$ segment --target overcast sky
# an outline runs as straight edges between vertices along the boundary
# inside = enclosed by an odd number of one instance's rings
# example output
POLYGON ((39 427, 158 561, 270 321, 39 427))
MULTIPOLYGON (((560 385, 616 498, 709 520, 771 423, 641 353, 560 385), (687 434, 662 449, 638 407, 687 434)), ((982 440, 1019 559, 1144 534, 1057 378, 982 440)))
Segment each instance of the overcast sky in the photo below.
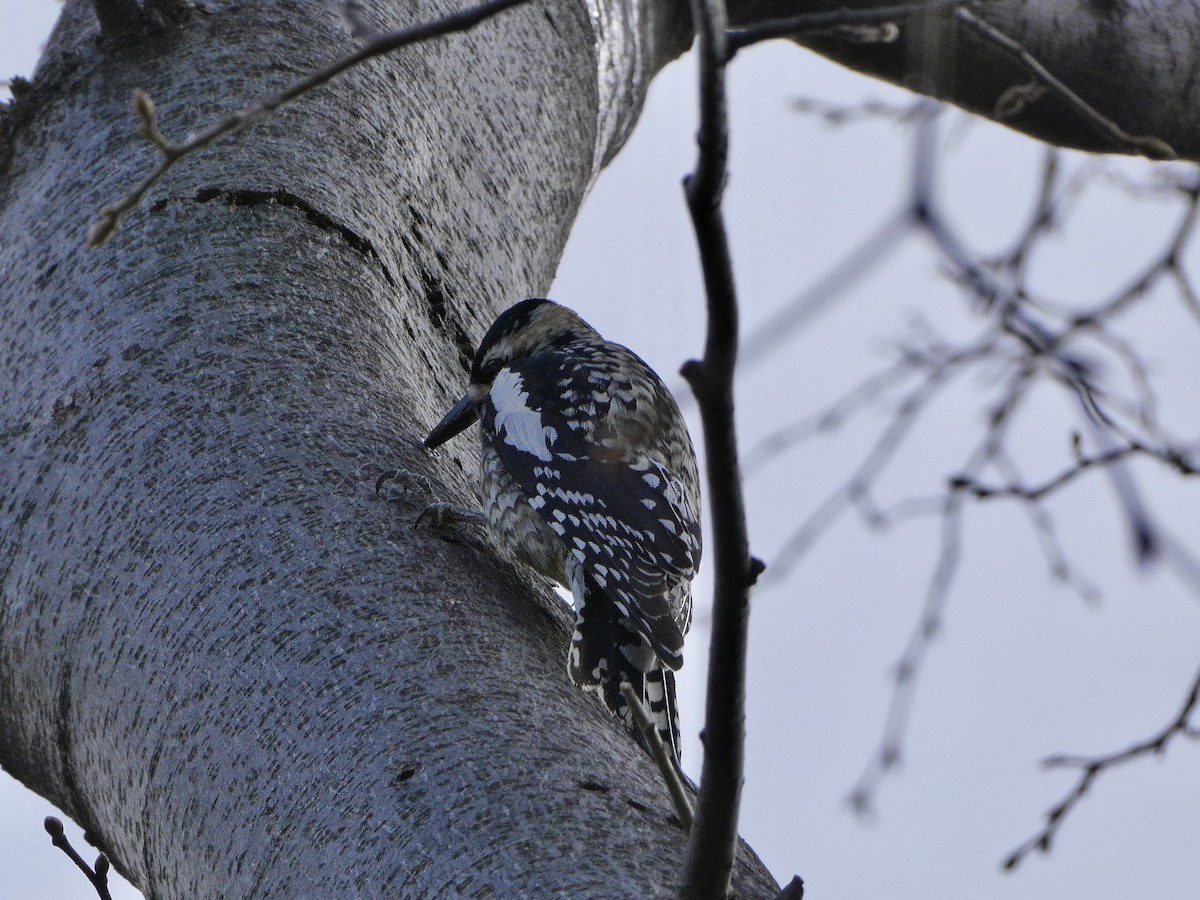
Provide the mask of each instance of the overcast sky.
MULTIPOLYGON (((1135 570, 1126 528, 1106 479, 1091 475, 1048 505, 1073 571, 1099 589, 1093 602, 1053 579, 1024 508, 998 502, 967 507, 959 568, 939 634, 922 670, 901 767, 882 782, 870 819, 855 818, 845 800, 878 744, 891 696, 893 667, 917 622, 940 547, 938 519, 925 517, 876 533, 852 513, 841 518, 790 570, 777 556, 796 527, 860 465, 903 394, 895 394, 844 424, 754 469, 747 479, 753 549, 778 573, 756 590, 752 607, 748 766, 741 831, 781 882, 801 873, 814 899, 966 897, 981 900, 1197 896, 1200 875, 1200 745, 1178 740, 1164 757, 1138 760, 1102 776, 1062 827, 1050 856, 1031 856, 1013 873, 1001 873, 999 861, 1040 828, 1042 814, 1074 784, 1073 772, 1042 770, 1038 761, 1053 753, 1105 755, 1153 734, 1174 717, 1200 662, 1200 601, 1170 570, 1135 570)), ((793 301, 896 210, 909 188, 913 127, 882 118, 833 128, 792 108, 796 98, 906 106, 913 98, 782 43, 744 52, 731 71, 733 153, 727 206, 746 331, 793 301)), ((668 379, 702 346, 703 296, 679 180, 694 162, 693 71, 688 58, 660 74, 633 139, 595 187, 576 228, 551 295, 582 313, 607 336, 633 347, 668 379)), ((766 434, 820 412, 931 329, 954 341, 980 332, 979 314, 945 278, 927 241, 913 234, 778 350, 751 358, 737 389, 741 447, 751 453, 766 434)), ((1112 175, 1087 189, 1064 228, 1049 238, 1032 264, 1037 287, 1061 304, 1090 304, 1119 290, 1145 265, 1179 216, 1179 203, 1133 200, 1112 175)), ((954 112, 940 123, 940 195, 963 239, 981 254, 1006 249, 1027 221, 1044 155, 1040 144, 954 112)), ((947 390, 916 427, 876 491, 880 506, 937 494, 979 441, 998 372, 982 369, 947 390)), ((1200 331, 1173 291, 1156 291, 1121 333, 1145 353, 1163 415, 1179 437, 1194 440, 1200 415, 1200 331)), ((0 775, 0 862, 6 894, 36 900, 88 896, 89 887, 40 829, 50 805, 0 775)), ((1084 427, 1076 408, 1047 390, 1022 415, 1013 448, 1031 483, 1049 478, 1070 461, 1070 435, 1084 427)), ((58 7, 50 1, 0 0, 0 70, 28 75, 58 7)), ((1197 488, 1139 463, 1131 470, 1152 514, 1200 556, 1196 528, 1197 488)), ((686 768, 697 773, 708 616, 699 612, 680 681, 686 768)), ((1162 171, 1139 161, 1112 164, 1119 177, 1146 183, 1162 171)), ((1090 164, 1081 154, 1064 155, 1071 170, 1090 164)), ((1185 256, 1196 269, 1200 253, 1192 241, 1185 256)))

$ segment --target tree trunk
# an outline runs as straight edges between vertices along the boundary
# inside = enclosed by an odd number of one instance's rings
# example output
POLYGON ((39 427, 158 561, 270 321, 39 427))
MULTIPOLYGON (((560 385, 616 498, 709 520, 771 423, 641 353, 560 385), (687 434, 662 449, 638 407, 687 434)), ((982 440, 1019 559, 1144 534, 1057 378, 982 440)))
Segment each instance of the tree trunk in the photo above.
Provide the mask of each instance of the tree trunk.
MULTIPOLYGON (((11 113, 0 210, 3 379, 0 396, 0 764, 77 819, 147 897, 668 896, 676 893, 686 840, 655 767, 626 732, 565 676, 569 621, 560 599, 477 540, 448 541, 410 525, 430 501, 476 506, 476 449, 469 439, 431 456, 419 440, 464 385, 469 349, 499 308, 547 289, 585 189, 636 119, 650 75, 687 45, 685 8, 661 3, 527 4, 478 27, 365 65, 175 169, 102 249, 82 248, 90 222, 153 165, 153 148, 135 136, 129 101, 134 87, 152 94, 166 135, 181 137, 352 49, 348 28, 328 2, 212 3, 147 38, 114 26, 101 39, 91 5, 69 2, 34 82, 11 113), (376 475, 400 465, 405 491, 375 496, 376 475)), ((435 17, 451 4, 388 2, 363 13, 381 30, 435 17)), ((745 851, 735 882, 742 896, 767 896, 775 886, 753 854, 745 851)))

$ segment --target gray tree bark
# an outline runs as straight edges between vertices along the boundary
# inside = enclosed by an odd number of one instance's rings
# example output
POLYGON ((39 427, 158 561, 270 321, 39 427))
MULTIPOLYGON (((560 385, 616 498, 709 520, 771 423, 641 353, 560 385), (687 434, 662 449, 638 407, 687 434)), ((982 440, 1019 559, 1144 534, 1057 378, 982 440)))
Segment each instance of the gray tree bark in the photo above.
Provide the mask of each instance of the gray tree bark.
MULTIPOLYGON (((1130 135, 1164 140, 1181 159, 1200 160, 1200 84, 1195 63, 1200 36, 1200 6, 1190 0, 979 0, 964 6, 1018 44, 1089 105, 1130 135)), ((1104 153, 1131 152, 1098 129, 1060 94, 1048 90, 1009 115, 997 116, 997 103, 1010 89, 1036 81, 1029 71, 996 45, 955 19, 952 11, 944 7, 900 21, 897 39, 890 43, 862 43, 831 31, 800 38, 805 45, 849 67, 945 100, 1052 144, 1104 153)), ((902 0, 746 0, 729 4, 735 25, 750 25, 770 18, 843 9, 860 10, 903 5, 902 0)))
MULTIPOLYGON (((587 185, 635 121, 650 75, 687 46, 686 13, 662 3, 533 3, 476 28, 366 65, 178 168, 98 251, 81 246, 99 206, 123 194, 152 163, 152 148, 134 136, 129 95, 140 86, 155 98, 163 131, 179 137, 349 51, 353 43, 335 6, 322 2, 214 3, 143 41, 100 39, 91 5, 71 2, 34 80, 12 113, 0 218, 3 381, 0 393, 0 763, 87 828, 125 874, 150 897, 669 896, 676 892, 686 841, 655 767, 619 725, 566 678, 567 614, 554 594, 482 545, 446 541, 409 525, 429 501, 476 505, 474 446, 466 440, 432 458, 418 441, 462 387, 471 344, 501 307, 546 290, 587 185), (408 470, 407 491, 391 501, 375 497, 375 476, 394 465, 408 470)), ((457 4, 391 2, 368 7, 371 23, 384 30, 435 16, 457 4)), ((736 879, 743 896, 768 895, 775 883, 748 850, 736 879)))
MULTIPOLYGON (((1200 41, 1200 7, 1191 0, 983 0, 970 6, 971 11, 1020 45, 1089 105, 1131 135, 1165 140, 1183 160, 1200 160, 1200 79, 1196 74, 1196 47, 1200 41)), ((861 44, 815 37, 808 46, 850 66, 996 119, 996 104, 1008 90, 1034 81, 1031 73, 990 41, 955 20, 949 13, 931 13, 928 18, 912 18, 893 44, 861 44)), ((1000 122, 1051 144, 1099 152, 1126 152, 1055 91, 1047 91, 1000 122)), ((875 0, 846 5, 841 1, 819 0, 811 7, 882 6, 875 0)))
MULTIPOLYGON (((530 3, 478 28, 369 63, 178 168, 100 251, 81 246, 99 207, 124 193, 153 163, 153 150, 134 135, 129 96, 139 86, 155 97, 163 130, 180 137, 328 62, 354 45, 336 8, 320 1, 147 3, 167 24, 148 38, 100 37, 92 5, 70 0, 34 81, 4 120, 0 174, 0 765, 86 826, 121 869, 150 897, 518 895, 649 897, 676 893, 685 844, 656 771, 630 737, 564 675, 568 620, 561 602, 498 553, 469 539, 454 544, 408 526, 429 501, 475 504, 475 451, 465 440, 431 458, 418 440, 462 387, 472 343, 501 307, 546 290, 586 188, 635 123, 650 77, 691 40, 685 4, 648 0, 530 3), (387 501, 374 495, 375 476, 400 465, 408 489, 387 501)), ((994 2, 985 13, 1129 132, 1154 134, 1196 158, 1195 87, 1172 42, 1197 29, 1193 3, 994 2)), ((1023 75, 976 42, 909 38, 896 45, 855 45, 824 36, 810 43, 842 61, 982 110, 1023 75), (947 77, 913 81, 935 59, 947 77)), ((381 30, 430 18, 462 4, 377 2, 364 13, 381 30)), ((1055 107, 1038 101, 1019 126, 1050 140, 1088 146, 1055 107)), ((747 848, 734 881, 741 896, 767 896, 775 885, 747 848)), ((735 23, 814 9, 819 3, 731 2, 735 23)), ((132 4, 103 5, 117 19, 132 4)))

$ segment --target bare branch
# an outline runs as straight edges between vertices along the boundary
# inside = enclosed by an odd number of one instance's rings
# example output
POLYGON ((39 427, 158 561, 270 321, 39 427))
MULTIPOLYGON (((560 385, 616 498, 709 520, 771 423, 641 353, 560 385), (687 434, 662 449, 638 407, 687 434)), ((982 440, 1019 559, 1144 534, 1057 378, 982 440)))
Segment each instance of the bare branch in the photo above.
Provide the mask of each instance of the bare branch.
MULTIPOLYGON (((1080 574, 1068 561, 1064 550, 1057 536, 1054 520, 1043 504, 1037 500, 1023 503, 1022 507, 1030 521, 1049 569, 1050 577, 1074 590, 1086 604, 1097 604, 1102 596, 1099 588, 1089 579, 1080 574)), ((998 448, 992 462, 1010 482, 1019 481, 1019 475, 1015 464, 1002 448, 998 448)))
POLYGON ((1107 300, 1087 310, 1074 314, 1069 324, 1069 332, 1096 328, 1099 323, 1124 311, 1138 299, 1146 294, 1164 273, 1179 270, 1183 249, 1193 234, 1200 206, 1200 187, 1194 186, 1184 192, 1188 199, 1188 203, 1172 238, 1162 253, 1147 266, 1133 281, 1107 300))
POLYGON ((1011 269, 1019 283, 1022 279, 1029 254, 1036 241, 1057 225, 1059 199, 1056 194, 1056 188, 1061 177, 1060 164, 1060 152, 1057 148, 1047 147, 1038 192, 1030 217, 1030 221, 1019 237, 1014 247, 1003 259, 996 262, 995 266, 1011 269))
MULTIPOLYGON (((874 806, 874 798, 883 779, 899 763, 921 669, 933 641, 941 629, 941 623, 961 554, 962 526, 965 498, 960 492, 952 492, 945 498, 941 513, 941 549, 927 587, 924 605, 904 651, 894 670, 894 687, 880 742, 847 800, 858 815, 868 814, 874 806)), ((988 430, 965 467, 968 472, 975 472, 990 463, 1001 450, 1008 428, 1028 389, 1031 373, 1027 370, 1018 373, 1007 387, 997 407, 990 412, 988 430)))
POLYGON ((724 75, 727 58, 724 0, 691 0, 692 18, 696 28, 700 102, 697 164, 685 182, 685 191, 696 237, 707 294, 707 332, 703 359, 689 362, 682 370, 696 397, 703 425, 715 561, 713 617, 703 739, 705 748, 695 821, 689 838, 681 896, 689 899, 726 897, 737 845, 737 830, 744 765, 746 655, 750 590, 763 566, 750 553, 733 412, 733 381, 738 349, 738 308, 730 254, 721 205, 727 175, 728 141, 724 75))
MULTIPOLYGON (((1065 388, 1078 404, 1087 429, 1103 453, 1114 446, 1114 435, 1131 442, 1136 439, 1118 425, 1102 404, 1093 377, 1093 368, 1085 358, 1067 350, 1066 332, 1055 333, 1033 314, 1011 273, 1001 278, 968 251, 939 212, 934 193, 934 126, 936 114, 932 113, 921 121, 917 131, 917 147, 914 180, 914 204, 918 212, 917 219, 942 253, 959 280, 981 304, 983 310, 994 314, 1001 332, 1016 341, 1024 365, 1036 366, 1065 388)), ((1157 530, 1150 520, 1133 479, 1119 459, 1104 468, 1128 521, 1138 559, 1143 563, 1154 557, 1157 551, 1157 530)))
POLYGON ((1124 750, 1103 756, 1089 757, 1059 755, 1045 759, 1043 765, 1048 768, 1075 768, 1081 771, 1080 777, 1065 797, 1045 814, 1045 824, 1042 830, 1014 850, 1002 863, 1004 869, 1014 869, 1027 855, 1036 850, 1044 853, 1050 851, 1053 840, 1066 817, 1083 798, 1100 775, 1112 768, 1149 754, 1164 754, 1171 739, 1180 735, 1195 740, 1200 739, 1200 726, 1190 724, 1189 720, 1200 699, 1200 673, 1198 673, 1177 716, 1155 735, 1124 750))
POLYGON ((770 432, 747 452, 744 464, 745 473, 749 476, 798 443, 817 434, 833 431, 866 406, 877 401, 887 392, 894 389, 913 373, 910 360, 901 359, 865 379, 840 398, 814 414, 770 432))
POLYGON ((62 850, 86 876, 101 900, 112 900, 108 885, 107 875, 110 869, 110 863, 106 854, 101 852, 98 856, 94 867, 88 865, 74 848, 66 837, 61 820, 53 816, 47 816, 44 821, 44 828, 52 838, 52 844, 62 850))
POLYGON ((961 554, 962 502, 951 495, 946 501, 942 516, 942 544, 940 554, 927 589, 924 607, 904 652, 894 669, 894 687, 886 718, 883 737, 847 800, 859 816, 871 813, 879 783, 901 761, 903 740, 911 713, 920 669, 931 644, 941 629, 941 619, 961 554))
POLYGON ((1002 485, 987 485, 965 476, 956 476, 950 480, 950 489, 966 491, 977 499, 988 499, 1006 497, 1035 501, 1042 499, 1073 481, 1085 472, 1094 468, 1105 468, 1117 461, 1138 454, 1157 459, 1167 464, 1179 474, 1187 476, 1200 474, 1200 464, 1192 462, 1182 451, 1153 448, 1136 441, 1095 455, 1079 457, 1075 464, 1039 485, 1031 486, 1012 482, 1002 485))
POLYGON ((830 126, 839 126, 867 119, 907 122, 919 111, 919 103, 888 104, 877 100, 865 100, 861 103, 847 104, 833 103, 816 98, 800 97, 791 102, 791 108, 800 113, 817 116, 830 126))
POLYGON ((885 220, 857 247, 793 301, 752 330, 746 337, 742 350, 748 366, 752 366, 777 350, 821 313, 869 271, 886 261, 891 253, 900 246, 902 239, 911 233, 911 209, 904 208, 885 220))
MULTIPOLYGON (((758 467, 802 440, 831 431, 852 416, 906 389, 891 419, 850 476, 817 505, 784 544, 770 573, 773 581, 786 576, 804 552, 845 511, 854 507, 869 527, 886 527, 902 517, 935 512, 942 520, 941 548, 927 587, 925 603, 895 670, 895 683, 882 738, 849 798, 858 811, 869 811, 882 780, 900 758, 919 673, 942 620, 960 550, 962 517, 968 500, 1007 497, 1021 500, 1052 576, 1092 603, 1099 595, 1097 588, 1068 562, 1043 501, 1091 469, 1106 472, 1129 522, 1139 560, 1160 558, 1200 596, 1200 562, 1149 516, 1126 464, 1132 457, 1147 456, 1185 477, 1200 470, 1200 448, 1169 439, 1160 423, 1149 371, 1139 347, 1110 324, 1162 279, 1173 279, 1185 306, 1200 318, 1200 306, 1180 265, 1196 229, 1197 179, 1189 171, 1157 178, 1154 198, 1181 192, 1188 203, 1166 246, 1129 287, 1095 307, 1058 308, 1034 299, 1026 282, 1026 263, 1038 240, 1060 226, 1085 187, 1096 182, 1104 170, 1086 163, 1067 173, 1057 152, 1048 151, 1026 224, 1008 252, 990 260, 970 251, 936 203, 935 104, 924 100, 919 106, 911 197, 906 206, 887 219, 880 243, 886 249, 914 230, 928 236, 947 271, 973 301, 986 329, 971 342, 946 345, 935 338, 907 351, 898 363, 862 381, 825 409, 770 434, 747 458, 758 467), (979 371, 982 362, 1006 377, 999 401, 989 413, 985 434, 945 493, 935 498, 908 498, 884 510, 872 502, 876 485, 943 380, 953 371, 979 371), (1085 453, 1076 434, 1072 463, 1044 484, 1024 480, 1007 448, 1009 424, 1033 387, 1049 382, 1060 386, 1082 414, 1090 441, 1085 453), (1103 362, 1116 359, 1131 389, 1117 391, 1104 376, 1103 362)), ((856 279, 852 266, 841 266, 842 274, 803 296, 803 304, 788 312, 804 325, 856 279)), ((766 350, 789 323, 778 316, 761 332, 766 350)))
POLYGON ((944 364, 932 370, 921 383, 904 397, 889 422, 876 439, 852 475, 832 492, 786 540, 777 554, 768 578, 774 582, 787 576, 811 546, 837 519, 842 513, 868 493, 901 446, 905 438, 937 394, 968 363, 987 353, 987 345, 975 345, 946 360, 944 364))

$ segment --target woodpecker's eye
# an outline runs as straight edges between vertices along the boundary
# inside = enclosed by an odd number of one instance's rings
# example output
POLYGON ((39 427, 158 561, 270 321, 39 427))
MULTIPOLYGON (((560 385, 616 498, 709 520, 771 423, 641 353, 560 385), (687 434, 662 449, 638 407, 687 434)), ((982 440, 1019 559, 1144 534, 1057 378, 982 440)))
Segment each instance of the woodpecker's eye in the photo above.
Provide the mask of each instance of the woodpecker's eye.
POLYGON ((505 361, 495 356, 491 356, 473 373, 472 380, 477 383, 482 384, 491 384, 499 372, 505 365, 505 361))

